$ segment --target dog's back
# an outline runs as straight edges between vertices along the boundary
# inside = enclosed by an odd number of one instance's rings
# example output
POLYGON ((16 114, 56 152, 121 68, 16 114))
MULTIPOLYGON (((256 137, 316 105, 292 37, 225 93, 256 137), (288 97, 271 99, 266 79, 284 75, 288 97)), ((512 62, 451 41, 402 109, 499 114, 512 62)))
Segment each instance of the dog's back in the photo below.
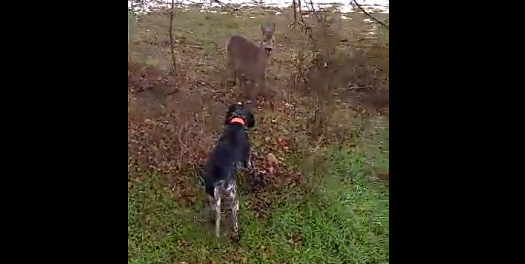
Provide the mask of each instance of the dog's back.
POLYGON ((211 157, 208 161, 205 168, 203 177, 205 182, 206 193, 213 196, 215 187, 221 185, 225 188, 229 185, 232 180, 235 180, 235 175, 237 170, 237 166, 243 161, 243 156, 248 144, 248 137, 241 125, 230 125, 225 128, 224 134, 219 139, 217 144, 211 154, 211 157))

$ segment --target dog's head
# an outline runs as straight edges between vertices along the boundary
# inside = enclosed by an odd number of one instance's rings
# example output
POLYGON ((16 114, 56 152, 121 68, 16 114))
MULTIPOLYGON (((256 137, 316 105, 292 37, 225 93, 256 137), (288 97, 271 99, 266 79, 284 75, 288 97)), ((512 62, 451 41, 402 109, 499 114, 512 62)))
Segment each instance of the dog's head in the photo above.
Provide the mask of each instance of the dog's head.
POLYGON ((251 111, 246 108, 242 102, 237 102, 237 103, 230 105, 226 114, 225 120, 225 124, 228 125, 234 123, 239 123, 243 125, 244 127, 248 128, 252 128, 255 124, 254 116, 251 112, 251 111))

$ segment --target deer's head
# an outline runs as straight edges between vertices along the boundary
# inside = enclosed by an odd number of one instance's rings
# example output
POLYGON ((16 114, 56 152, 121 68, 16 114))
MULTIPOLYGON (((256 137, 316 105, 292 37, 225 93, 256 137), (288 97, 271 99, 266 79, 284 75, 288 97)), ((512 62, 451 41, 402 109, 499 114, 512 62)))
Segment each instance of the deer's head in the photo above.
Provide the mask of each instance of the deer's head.
POLYGON ((271 52, 273 48, 274 38, 275 27, 276 27, 275 23, 271 24, 267 23, 263 23, 265 24, 261 24, 261 35, 262 33, 261 47, 265 49, 268 53, 271 52))

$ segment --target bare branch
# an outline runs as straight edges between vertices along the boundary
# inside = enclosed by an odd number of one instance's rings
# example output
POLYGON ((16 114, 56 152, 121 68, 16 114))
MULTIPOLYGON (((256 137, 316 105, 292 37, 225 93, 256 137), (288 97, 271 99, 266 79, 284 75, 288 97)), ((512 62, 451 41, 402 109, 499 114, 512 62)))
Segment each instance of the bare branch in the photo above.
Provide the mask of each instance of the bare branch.
POLYGON ((212 0, 212 2, 214 2, 218 4, 222 7, 226 7, 227 5, 222 2, 223 1, 217 0, 212 0))
POLYGON ((174 0, 171 0, 170 22, 169 33, 170 40, 170 44, 172 63, 172 72, 175 73, 176 68, 176 64, 174 52, 173 38, 172 34, 173 36, 172 30, 173 32, 173 25, 174 7, 174 0))
POLYGON ((293 0, 294 17, 294 27, 297 23, 297 7, 296 0, 293 0))
POLYGON ((225 3, 220 0, 211 0, 210 3, 217 3, 220 7, 228 9, 230 12, 233 11, 237 11, 241 10, 239 8, 234 6, 235 5, 225 3))
POLYGON ((352 0, 354 3, 363 13, 376 22, 380 24, 388 30, 389 30, 389 28, 384 22, 380 21, 372 16, 366 11, 362 8, 360 4, 358 4, 356 0, 352 0))

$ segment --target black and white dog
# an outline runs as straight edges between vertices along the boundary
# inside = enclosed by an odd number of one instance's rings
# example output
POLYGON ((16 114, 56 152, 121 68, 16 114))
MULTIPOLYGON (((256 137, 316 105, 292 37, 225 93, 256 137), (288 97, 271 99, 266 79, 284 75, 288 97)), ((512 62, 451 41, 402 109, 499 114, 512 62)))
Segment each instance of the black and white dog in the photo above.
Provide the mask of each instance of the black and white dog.
POLYGON ((225 194, 231 198, 232 202, 231 208, 233 221, 233 230, 232 239, 239 240, 238 223, 238 216, 239 204, 237 194, 236 172, 239 165, 242 164, 250 176, 251 180, 255 180, 255 174, 250 155, 251 151, 249 138, 246 130, 253 127, 255 123, 254 117, 251 111, 247 110, 241 102, 230 105, 226 114, 225 123, 226 126, 203 170, 201 176, 204 182, 205 190, 207 194, 212 208, 216 214, 215 225, 216 236, 219 237, 219 232, 221 217, 221 194, 225 194))

